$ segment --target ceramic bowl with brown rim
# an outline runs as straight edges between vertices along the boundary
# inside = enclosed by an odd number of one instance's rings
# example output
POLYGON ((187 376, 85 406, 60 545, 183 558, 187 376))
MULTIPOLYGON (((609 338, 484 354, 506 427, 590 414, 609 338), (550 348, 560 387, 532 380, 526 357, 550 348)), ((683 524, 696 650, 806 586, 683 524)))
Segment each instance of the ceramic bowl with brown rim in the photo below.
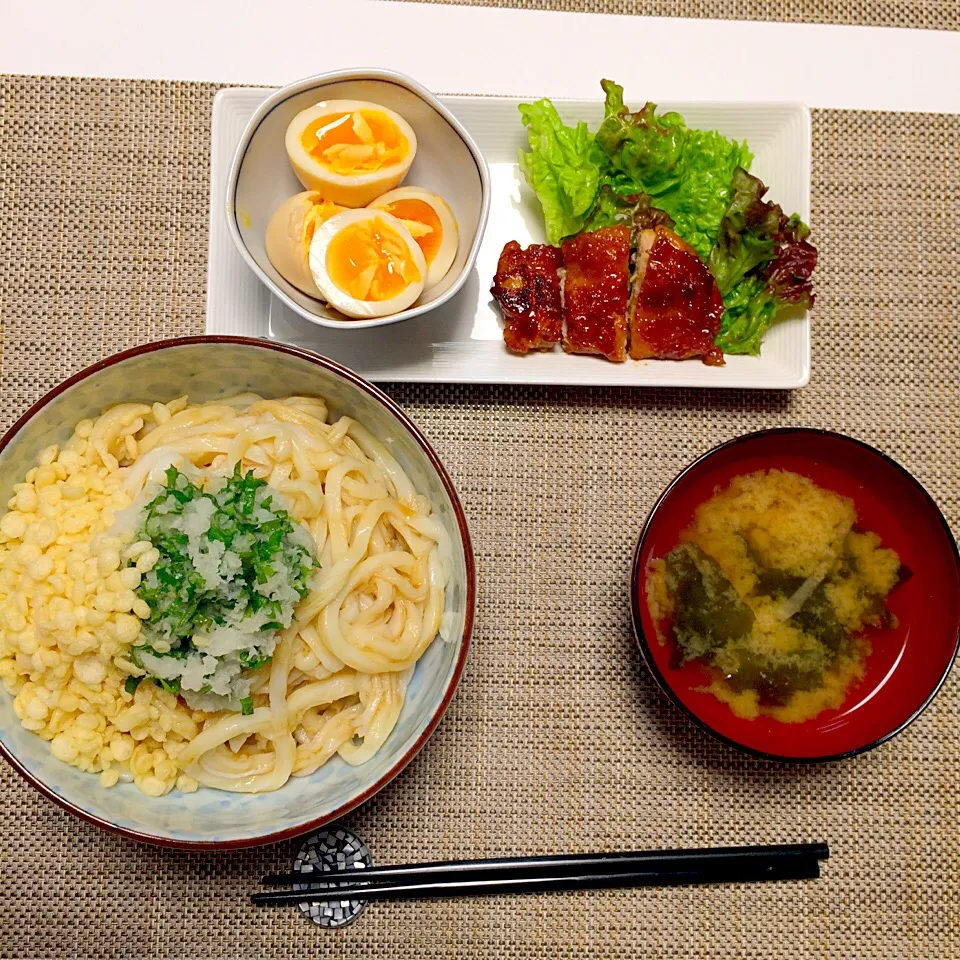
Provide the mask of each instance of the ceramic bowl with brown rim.
POLYGON ((0 441, 0 502, 5 503, 46 446, 68 440, 77 422, 122 401, 168 401, 187 393, 195 402, 250 391, 269 398, 306 393, 325 397, 333 417, 347 415, 357 419, 391 450, 420 493, 429 497, 452 542, 452 562, 445 597, 443 639, 438 638, 417 663, 397 725, 377 754, 365 764, 351 767, 336 756, 311 776, 294 778, 275 792, 249 795, 202 788, 190 795, 175 791, 157 799, 147 797, 129 782, 104 789, 95 774, 85 773, 52 757, 49 744, 22 727, 13 710, 13 697, 0 686, 0 752, 27 781, 66 810, 95 824, 141 841, 190 848, 235 848, 272 842, 306 832, 340 816, 375 794, 407 765, 435 729, 450 702, 464 666, 471 635, 475 601, 475 568, 467 523, 451 479, 428 441, 392 399, 352 372, 327 359, 291 347, 240 337, 195 337, 152 343, 108 358, 67 379, 28 410, 0 441))
POLYGON ((314 324, 335 329, 356 330, 387 325, 425 314, 445 304, 463 288, 474 269, 490 208, 490 175, 485 159, 467 130, 437 97, 412 78, 393 71, 378 69, 349 69, 309 77, 287 85, 266 98, 251 118, 241 137, 228 178, 225 207, 228 230, 242 258, 272 294, 295 313, 314 324), (326 303, 303 292, 281 275, 267 254, 266 231, 274 212, 287 200, 305 189, 292 169, 285 145, 287 127, 299 113, 318 104, 345 100, 373 103, 394 112, 411 126, 416 138, 416 156, 401 186, 418 187, 440 195, 448 205, 458 226, 457 253, 446 275, 409 306, 390 315, 361 319, 347 317, 326 303))

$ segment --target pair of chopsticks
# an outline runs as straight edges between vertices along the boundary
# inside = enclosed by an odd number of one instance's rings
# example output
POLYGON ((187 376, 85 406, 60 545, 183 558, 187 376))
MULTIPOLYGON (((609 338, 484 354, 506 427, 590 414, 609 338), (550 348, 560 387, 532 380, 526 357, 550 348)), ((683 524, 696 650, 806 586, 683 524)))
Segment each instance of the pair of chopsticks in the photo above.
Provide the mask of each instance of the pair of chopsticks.
POLYGON ((261 906, 277 906, 326 901, 424 899, 503 894, 517 894, 628 887, 818 879, 820 875, 819 861, 829 859, 829 847, 824 843, 613 853, 439 862, 308 873, 292 873, 264 876, 263 885, 310 884, 310 889, 259 892, 251 895, 252 903, 261 906))

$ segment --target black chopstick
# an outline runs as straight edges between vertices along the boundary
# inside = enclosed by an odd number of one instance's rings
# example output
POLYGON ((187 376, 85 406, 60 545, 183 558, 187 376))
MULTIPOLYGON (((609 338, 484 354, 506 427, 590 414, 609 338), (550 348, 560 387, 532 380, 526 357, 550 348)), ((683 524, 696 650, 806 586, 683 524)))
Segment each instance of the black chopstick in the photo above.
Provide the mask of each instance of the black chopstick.
POLYGON ((819 860, 830 856, 825 844, 778 847, 722 848, 711 850, 656 851, 633 853, 452 862, 377 868, 360 871, 327 872, 311 882, 306 875, 294 874, 292 882, 271 876, 270 882, 312 883, 310 889, 259 892, 250 895, 254 905, 275 906, 312 902, 357 900, 424 899, 503 894, 536 893, 605 888, 816 879, 820 876, 819 860), (325 890, 315 887, 317 883, 330 884, 325 890))
POLYGON ((637 870, 602 873, 532 876, 507 879, 430 881, 396 884, 336 886, 328 890, 270 891, 251 894, 251 900, 257 906, 280 906, 311 902, 362 900, 412 900, 509 894, 520 894, 628 887, 754 882, 815 879, 820 876, 819 863, 816 859, 796 858, 780 864, 757 865, 720 869, 694 866, 666 871, 637 870))
POLYGON ((319 883, 392 880, 508 879, 549 873, 553 875, 582 874, 592 871, 615 873, 639 870, 663 871, 693 867, 721 869, 726 865, 765 865, 771 862, 780 863, 796 859, 827 860, 830 848, 824 843, 797 844, 624 852, 610 853, 448 861, 375 867, 361 870, 317 872, 315 880, 309 873, 289 873, 264 876, 261 883, 268 886, 287 884, 319 883))

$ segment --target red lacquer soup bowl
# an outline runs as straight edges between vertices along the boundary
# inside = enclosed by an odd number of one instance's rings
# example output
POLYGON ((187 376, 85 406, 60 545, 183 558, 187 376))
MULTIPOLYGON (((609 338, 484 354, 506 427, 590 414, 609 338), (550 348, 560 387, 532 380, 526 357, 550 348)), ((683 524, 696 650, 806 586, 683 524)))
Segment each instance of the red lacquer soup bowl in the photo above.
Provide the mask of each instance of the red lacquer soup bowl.
POLYGON ((688 717, 723 742, 768 759, 807 762, 839 759, 873 748, 900 732, 923 711, 940 689, 956 657, 960 635, 960 564, 956 543, 944 518, 929 494, 905 469, 877 450, 857 440, 826 431, 787 428, 749 434, 719 446, 696 460, 671 483, 652 509, 635 550, 631 586, 634 627, 642 655, 661 688, 688 717), (712 679, 710 668, 692 661, 679 668, 670 665, 676 642, 670 637, 659 641, 646 598, 646 572, 649 560, 665 556, 679 541, 681 531, 691 523, 696 508, 736 476, 766 469, 781 469, 803 474, 819 486, 853 499, 858 513, 858 525, 879 535, 884 545, 895 550, 912 575, 892 591, 886 604, 897 620, 897 627, 868 631, 872 646, 863 678, 848 691, 844 704, 801 723, 787 723, 764 716, 751 720, 737 717, 728 706, 703 689, 712 679))

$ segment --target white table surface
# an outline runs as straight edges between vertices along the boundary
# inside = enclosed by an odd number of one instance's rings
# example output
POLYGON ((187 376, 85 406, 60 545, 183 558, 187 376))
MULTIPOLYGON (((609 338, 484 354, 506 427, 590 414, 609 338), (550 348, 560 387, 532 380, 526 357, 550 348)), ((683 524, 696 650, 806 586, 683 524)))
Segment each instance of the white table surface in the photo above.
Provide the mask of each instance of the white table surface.
POLYGON ((15 73, 177 79, 279 85, 299 77, 350 66, 376 65, 406 72, 438 92, 596 98, 599 78, 609 75, 625 85, 628 94, 655 100, 799 100, 816 107, 960 113, 960 33, 881 28, 609 16, 357 0, 312 0, 307 4, 278 0, 149 0, 3 0, 0 21, 0 73, 15 73), (782 52, 783 69, 762 70, 782 52))

